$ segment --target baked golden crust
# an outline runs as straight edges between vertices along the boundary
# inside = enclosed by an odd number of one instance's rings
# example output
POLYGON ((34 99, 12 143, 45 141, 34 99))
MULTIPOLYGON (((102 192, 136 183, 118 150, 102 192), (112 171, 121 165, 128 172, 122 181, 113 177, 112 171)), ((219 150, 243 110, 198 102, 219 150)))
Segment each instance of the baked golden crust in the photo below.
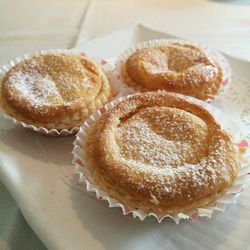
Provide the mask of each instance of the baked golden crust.
POLYGON ((201 49, 192 45, 173 43, 174 44, 160 45, 139 49, 129 56, 121 66, 121 74, 123 79, 127 85, 137 90, 144 91, 160 89, 180 93, 198 98, 204 100, 212 97, 216 95, 221 87, 222 79, 222 70, 218 63, 209 58, 201 49))
POLYGON ((14 66, 7 72, 2 81, 1 92, 1 103, 6 112, 17 119, 24 122, 47 128, 64 129, 69 129, 80 126, 84 120, 90 113, 103 106, 109 99, 111 95, 111 90, 108 79, 103 70, 91 60, 87 57, 75 54, 67 54, 61 53, 57 54, 50 53, 42 55, 35 55, 29 59, 23 61, 14 66))
POLYGON ((85 148, 89 167, 93 174, 96 184, 112 196, 125 204, 141 209, 146 212, 152 212, 160 216, 167 214, 175 214, 179 212, 187 212, 194 208, 201 208, 216 201, 233 183, 237 176, 240 165, 238 154, 238 149, 229 134, 223 130, 210 113, 201 106, 166 92, 149 92, 136 95, 120 103, 102 116, 88 133, 85 148))

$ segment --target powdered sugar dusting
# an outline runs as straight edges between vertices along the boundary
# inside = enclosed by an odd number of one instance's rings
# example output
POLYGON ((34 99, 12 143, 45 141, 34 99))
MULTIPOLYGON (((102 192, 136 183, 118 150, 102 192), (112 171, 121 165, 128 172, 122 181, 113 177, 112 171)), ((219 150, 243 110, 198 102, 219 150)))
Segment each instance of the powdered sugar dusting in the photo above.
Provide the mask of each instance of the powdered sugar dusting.
POLYGON ((44 76, 43 76, 38 73, 33 74, 31 73, 27 73, 19 71, 18 71, 13 75, 9 79, 11 83, 15 83, 15 89, 19 92, 18 94, 23 96, 24 99, 33 101, 33 105, 39 105, 37 106, 44 105, 53 103, 58 103, 58 99, 61 100, 61 96, 58 90, 54 81, 48 75, 44 76))
POLYGON ((131 168, 142 178, 134 184, 140 189, 144 189, 146 185, 150 184, 153 193, 157 193, 158 197, 167 193, 171 197, 183 196, 184 192, 186 198, 191 199, 195 195, 200 192, 202 186, 211 190, 215 187, 215 183, 220 181, 227 169, 225 164, 226 144, 222 138, 216 138, 216 144, 211 137, 207 124, 197 117, 187 112, 173 108, 145 108, 126 120, 118 129, 116 139, 118 145, 120 149, 121 158, 125 165, 129 167, 127 171, 131 168), (212 145, 210 149, 209 145, 212 145))
POLYGON ((8 83, 9 99, 19 99, 34 107, 56 106, 61 105, 67 106, 73 103, 79 103, 85 100, 88 101, 94 100, 100 89, 101 83, 100 72, 93 63, 77 55, 53 54, 48 54, 44 55, 35 56, 16 65, 8 74, 8 83))

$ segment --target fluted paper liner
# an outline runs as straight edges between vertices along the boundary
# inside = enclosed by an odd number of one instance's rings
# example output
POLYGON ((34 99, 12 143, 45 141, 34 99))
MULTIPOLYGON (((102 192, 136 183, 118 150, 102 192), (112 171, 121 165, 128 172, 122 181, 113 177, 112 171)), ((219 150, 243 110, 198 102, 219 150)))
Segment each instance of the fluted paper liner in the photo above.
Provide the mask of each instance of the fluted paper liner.
MULTIPOLYGON (((204 208, 197 208, 187 213, 185 212, 179 213, 173 216, 169 214, 159 217, 153 213, 147 213, 139 209, 127 205, 113 198, 106 192, 101 189, 95 181, 90 170, 89 169, 84 150, 86 136, 89 130, 100 116, 106 111, 111 109, 121 101, 129 97, 129 96, 119 98, 109 103, 94 113, 84 122, 76 136, 76 140, 74 141, 73 156, 73 164, 75 167, 75 172, 78 177, 78 181, 80 185, 85 186, 87 191, 95 193, 97 199, 107 201, 110 207, 120 207, 124 215, 131 214, 134 218, 137 217, 141 220, 151 216, 155 217, 158 222, 162 222, 166 218, 171 218, 178 224, 181 219, 196 220, 197 217, 211 217, 214 211, 224 211, 229 204, 234 204, 238 195, 248 186, 249 182, 250 166, 248 165, 247 152, 241 163, 241 168, 239 171, 238 176, 232 187, 229 188, 215 203, 211 204, 204 208)), ((197 100, 191 97, 184 97, 188 100, 202 105, 213 114, 217 121, 221 124, 223 128, 229 129, 234 138, 238 144, 239 147, 245 150, 248 145, 247 141, 243 139, 244 135, 240 128, 231 120, 220 111, 211 105, 197 100)), ((183 96, 179 94, 175 94, 173 95, 183 96)))
MULTIPOLYGON (((72 135, 77 133, 79 129, 79 127, 75 127, 70 129, 64 129, 60 130, 54 129, 48 129, 44 127, 38 127, 33 124, 29 124, 19 120, 7 114, 5 110, 0 105, 0 111, 5 114, 4 115, 5 118, 11 120, 15 124, 25 128, 27 128, 39 133, 52 136, 65 136, 72 135)), ((83 53, 76 50, 55 49, 51 49, 49 50, 41 50, 41 51, 30 54, 31 55, 25 54, 24 56, 18 57, 12 60, 7 64, 6 64, 0 68, 0 85, 2 82, 2 80, 4 76, 10 69, 11 68, 22 61, 26 59, 29 59, 31 56, 45 54, 49 53, 53 53, 58 54, 56 53, 73 54, 79 54, 83 53)))
MULTIPOLYGON (((123 82, 121 74, 121 68, 122 64, 126 61, 128 57, 136 51, 143 48, 155 46, 160 45, 172 44, 173 43, 186 44, 193 45, 200 48, 204 51, 207 56, 216 61, 220 64, 223 73, 221 86, 217 96, 223 91, 227 89, 228 85, 231 80, 231 72, 229 64, 225 57, 219 52, 216 50, 201 44, 196 43, 185 40, 179 39, 154 39, 156 40, 152 40, 137 44, 137 45, 133 46, 127 50, 122 53, 113 64, 113 68, 110 73, 112 79, 113 77, 115 81, 120 80, 123 84, 122 88, 127 94, 131 93, 138 92, 132 88, 128 86, 127 86, 125 82, 123 82)), ((212 97, 207 100, 207 101, 211 101, 214 97, 212 97)))

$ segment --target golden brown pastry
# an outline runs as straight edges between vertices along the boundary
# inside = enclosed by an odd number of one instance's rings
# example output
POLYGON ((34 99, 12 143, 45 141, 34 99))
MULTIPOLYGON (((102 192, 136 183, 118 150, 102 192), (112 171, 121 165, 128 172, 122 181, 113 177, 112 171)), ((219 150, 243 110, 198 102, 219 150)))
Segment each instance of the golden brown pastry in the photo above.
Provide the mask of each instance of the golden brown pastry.
POLYGON ((35 55, 29 59, 22 61, 10 69, 3 78, 1 89, 1 102, 2 106, 7 113, 18 120, 41 127, 49 129, 69 129, 80 126, 86 117, 95 110, 103 106, 109 99, 111 95, 111 90, 108 79, 103 70, 91 60, 87 57, 75 54, 52 53, 41 55, 35 55))
POLYGON ((127 85, 137 90, 141 91, 156 90, 160 89, 180 93, 198 98, 204 100, 212 97, 216 95, 221 87, 222 79, 222 70, 218 63, 209 58, 201 49, 192 45, 173 43, 174 44, 158 45, 137 50, 128 57, 121 66, 121 74, 123 79, 127 85))
POLYGON ((146 212, 152 212, 160 216, 167 214, 175 214, 179 212, 187 212, 195 208, 201 208, 216 201, 233 183, 236 178, 240 165, 237 147, 230 135, 222 129, 209 112, 201 106, 166 92, 148 92, 133 96, 123 101, 102 116, 88 132, 85 147, 88 163, 88 167, 92 173, 96 184, 113 197, 125 204, 141 209, 146 212))

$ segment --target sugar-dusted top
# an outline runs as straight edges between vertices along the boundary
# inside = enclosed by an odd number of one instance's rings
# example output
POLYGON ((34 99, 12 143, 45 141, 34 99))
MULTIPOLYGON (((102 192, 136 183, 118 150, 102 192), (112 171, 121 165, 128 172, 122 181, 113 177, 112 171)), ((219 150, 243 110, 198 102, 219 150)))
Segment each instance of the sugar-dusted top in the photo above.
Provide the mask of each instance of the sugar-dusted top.
POLYGON ((88 60, 80 55, 52 54, 46 54, 44 55, 37 55, 18 64, 7 73, 5 80, 8 90, 7 95, 9 99, 17 99, 21 102, 27 103, 31 106, 39 108, 46 106, 70 105, 73 103, 87 102, 93 100, 99 92, 101 85, 100 73, 96 66, 88 60))
POLYGON ((145 206, 161 213, 166 210, 170 212, 182 211, 198 206, 204 206, 213 201, 222 194, 233 182, 237 175, 239 165, 238 150, 229 133, 222 129, 211 114, 201 105, 187 100, 183 97, 165 92, 149 92, 130 97, 102 116, 88 137, 88 146, 87 153, 93 160, 94 174, 104 189, 115 197, 133 206, 145 208, 145 206))
MULTIPOLYGON (((222 139, 218 139, 212 150, 209 148, 212 140, 209 126, 200 118, 190 113, 177 108, 161 107, 152 107, 141 109, 126 120, 117 129, 116 140, 116 144, 119 148, 119 156, 121 161, 125 163, 127 167, 126 171, 131 171, 131 169, 139 176, 141 172, 155 173, 151 175, 147 175, 148 180, 151 184, 152 191, 157 192, 159 196, 168 191, 173 195, 182 194, 182 185, 188 180, 193 187, 210 184, 210 188, 214 188, 215 183, 219 172, 227 171, 225 163, 226 151, 225 143, 222 139), (220 163, 220 168, 215 167, 220 163)), ((138 181, 138 188, 144 188, 143 181, 138 181)))

